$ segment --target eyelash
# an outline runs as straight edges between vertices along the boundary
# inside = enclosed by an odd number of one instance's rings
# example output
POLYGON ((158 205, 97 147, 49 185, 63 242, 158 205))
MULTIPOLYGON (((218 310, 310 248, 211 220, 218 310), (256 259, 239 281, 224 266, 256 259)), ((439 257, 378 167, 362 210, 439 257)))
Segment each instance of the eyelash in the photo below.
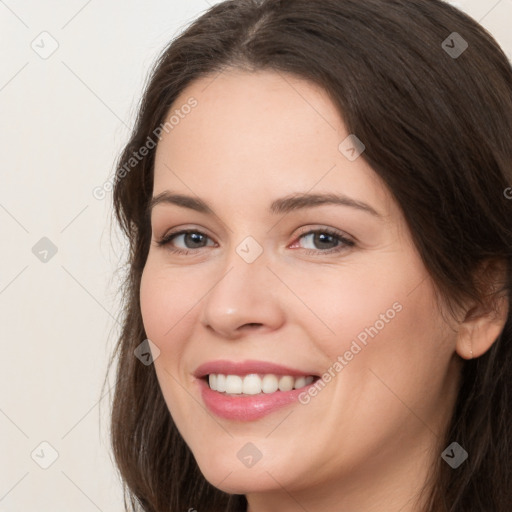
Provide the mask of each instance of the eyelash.
MULTIPOLYGON (((338 253, 344 250, 348 247, 353 247, 356 243, 342 235, 342 234, 332 229, 326 228, 322 228, 320 229, 310 230, 300 234, 297 239, 298 240, 308 235, 322 233, 333 237, 340 242, 336 247, 326 250, 316 249, 303 249, 307 255, 317 255, 320 253, 325 254, 338 253)), ((203 235, 209 238, 205 233, 195 229, 187 229, 167 234, 155 243, 160 247, 169 245, 172 239, 180 235, 192 233, 203 235)), ((168 247, 168 250, 174 253, 182 255, 187 255, 198 250, 205 248, 206 247, 201 247, 194 249, 182 249, 174 247, 168 247)))

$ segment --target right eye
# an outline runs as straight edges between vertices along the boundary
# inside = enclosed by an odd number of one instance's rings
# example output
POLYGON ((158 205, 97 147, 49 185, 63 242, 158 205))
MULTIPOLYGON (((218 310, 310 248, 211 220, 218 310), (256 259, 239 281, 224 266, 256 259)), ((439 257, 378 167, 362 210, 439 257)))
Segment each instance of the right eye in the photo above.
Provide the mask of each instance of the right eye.
POLYGON ((188 254, 196 249, 200 249, 207 246, 205 243, 207 240, 211 240, 207 235, 197 230, 188 229, 169 233, 156 242, 158 246, 166 246, 171 251, 180 254, 188 254), (181 248, 173 246, 176 240, 181 240, 181 243, 185 245, 185 247, 181 248))

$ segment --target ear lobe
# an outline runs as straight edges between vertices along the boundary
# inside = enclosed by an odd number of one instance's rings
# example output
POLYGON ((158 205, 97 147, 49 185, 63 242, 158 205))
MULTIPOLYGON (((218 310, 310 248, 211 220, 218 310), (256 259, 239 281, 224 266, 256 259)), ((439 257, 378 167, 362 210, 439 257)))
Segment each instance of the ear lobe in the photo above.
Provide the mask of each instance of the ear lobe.
POLYGON ((466 313, 464 320, 460 323, 457 336, 456 351, 463 359, 470 359, 479 357, 489 350, 501 333, 508 318, 510 305, 506 290, 504 290, 507 276, 507 268, 505 262, 487 261, 478 278, 483 289, 483 303, 471 307, 466 313))

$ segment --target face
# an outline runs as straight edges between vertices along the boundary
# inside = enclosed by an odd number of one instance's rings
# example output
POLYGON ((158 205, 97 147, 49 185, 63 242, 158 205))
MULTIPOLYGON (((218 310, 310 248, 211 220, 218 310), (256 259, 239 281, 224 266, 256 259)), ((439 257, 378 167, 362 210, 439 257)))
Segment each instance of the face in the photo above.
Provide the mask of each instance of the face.
POLYGON ((147 336, 160 351, 153 364, 171 416, 209 482, 229 493, 270 493, 283 487, 298 494, 333 483, 372 480, 395 473, 419 475, 424 470, 426 454, 450 415, 455 396, 454 361, 454 332, 445 324, 435 302, 433 285, 414 247, 402 213, 381 180, 360 155, 329 97, 317 86, 294 77, 268 71, 253 73, 232 70, 196 81, 183 92, 172 107, 181 111, 157 146, 154 176, 151 246, 141 281, 141 311, 147 336), (227 374, 212 378, 212 390, 203 375, 227 374), (192 97, 195 108, 183 108, 192 97))

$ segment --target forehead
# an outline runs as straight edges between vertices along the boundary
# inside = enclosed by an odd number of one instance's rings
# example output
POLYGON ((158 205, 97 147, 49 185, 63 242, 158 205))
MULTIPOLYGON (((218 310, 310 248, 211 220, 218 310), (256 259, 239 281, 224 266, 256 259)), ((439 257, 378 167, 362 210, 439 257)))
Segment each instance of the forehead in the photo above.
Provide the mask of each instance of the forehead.
POLYGON ((325 91, 313 83, 288 74, 270 71, 247 72, 238 70, 230 70, 203 77, 191 83, 174 102, 167 117, 172 128, 164 133, 157 147, 155 166, 154 195, 167 189, 207 196, 214 202, 217 196, 226 200, 231 193, 247 200, 263 193, 270 203, 271 196, 295 192, 325 192, 333 189, 380 205, 380 211, 388 212, 389 195, 377 175, 361 157, 352 162, 340 151, 340 145, 349 135, 338 112, 325 91))

